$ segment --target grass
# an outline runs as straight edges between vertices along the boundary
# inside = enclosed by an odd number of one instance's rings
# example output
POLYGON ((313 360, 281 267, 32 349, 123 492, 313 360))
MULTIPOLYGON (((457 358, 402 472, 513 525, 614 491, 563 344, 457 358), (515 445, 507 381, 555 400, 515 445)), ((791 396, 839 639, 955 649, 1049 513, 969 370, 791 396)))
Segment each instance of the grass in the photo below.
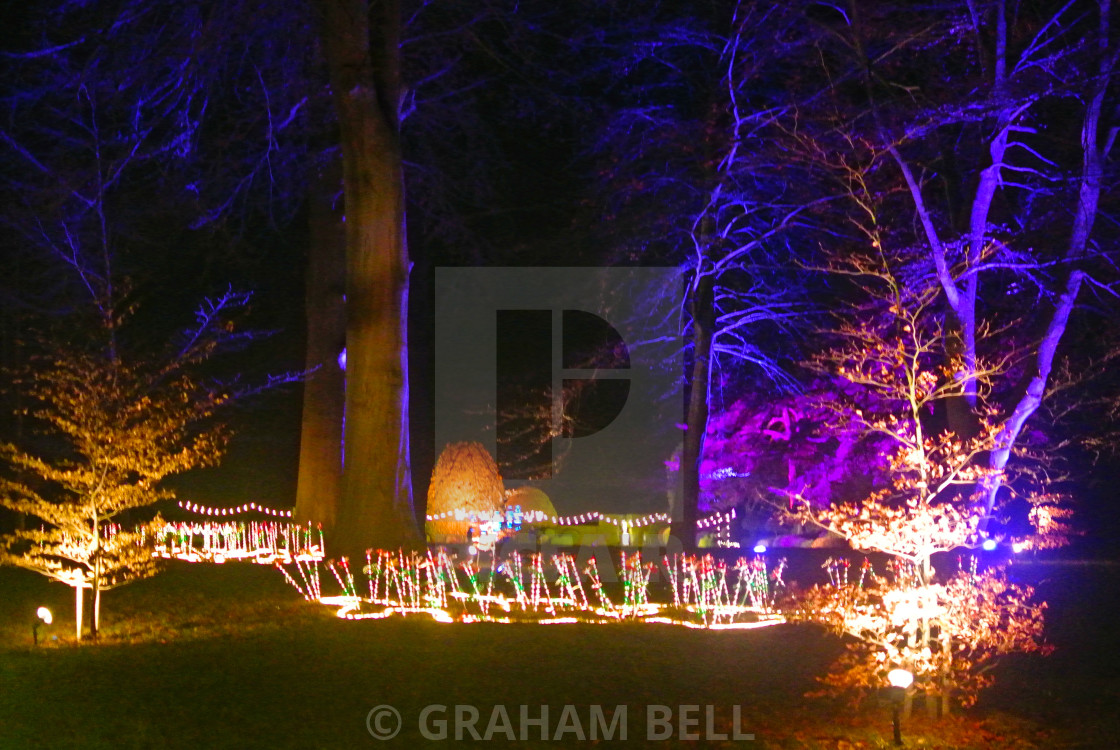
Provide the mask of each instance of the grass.
MULTIPOLYGON (((589 732, 589 705, 627 706, 629 742, 603 742, 609 746, 643 746, 646 706, 713 705, 717 731, 730 732, 731 706, 741 706, 741 729, 757 738, 744 747, 850 749, 889 747, 889 711, 873 702, 857 710, 802 697, 838 651, 838 643, 811 627, 782 626, 752 631, 710 632, 649 625, 446 625, 422 617, 356 622, 338 621, 328 609, 302 602, 275 571, 246 564, 215 566, 175 564, 164 575, 105 594, 103 635, 98 644, 74 645, 71 590, 24 571, 0 569, 0 748, 339 748, 424 746, 417 718, 427 704, 470 705, 479 709, 481 733, 494 706, 506 706, 518 731, 518 706, 550 706, 550 728, 555 732, 563 706, 573 704, 582 727, 589 732), (367 712, 382 703, 396 707, 405 719, 401 734, 388 743, 374 741, 366 729, 367 712), (46 632, 59 638, 36 650, 31 647, 30 617, 41 603, 52 608, 59 620, 46 632)), ((1053 657, 1013 659, 1000 668, 999 682, 975 710, 932 725, 917 715, 904 729, 909 748, 1104 748, 1117 746, 1118 660, 1107 612, 1120 590, 1120 576, 1114 567, 1038 566, 1022 570, 1052 603, 1051 638, 1059 648, 1053 657)), ((731 742, 676 741, 670 745, 707 748, 731 742)), ((568 736, 551 747, 591 745, 568 736)), ((705 732, 703 707, 697 732, 705 732)))

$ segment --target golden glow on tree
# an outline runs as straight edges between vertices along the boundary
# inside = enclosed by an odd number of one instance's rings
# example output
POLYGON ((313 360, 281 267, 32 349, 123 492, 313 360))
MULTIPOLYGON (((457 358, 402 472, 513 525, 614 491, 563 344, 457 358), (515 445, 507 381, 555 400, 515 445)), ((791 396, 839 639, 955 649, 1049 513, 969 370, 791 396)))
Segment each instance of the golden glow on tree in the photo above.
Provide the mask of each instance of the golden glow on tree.
POLYGON ((207 300, 196 313, 197 327, 185 331, 159 355, 132 354, 121 342, 123 324, 129 315, 113 311, 90 330, 71 330, 66 343, 48 339, 39 342, 39 356, 30 362, 17 383, 29 405, 24 414, 51 442, 0 445, 0 459, 9 468, 0 478, 0 505, 33 518, 28 527, 0 538, 0 562, 33 570, 75 588, 76 636, 81 637, 84 588, 93 593, 93 633, 98 629, 101 592, 155 573, 160 560, 152 554, 156 536, 164 526, 161 518, 122 529, 118 520, 129 513, 175 497, 163 480, 191 469, 216 465, 225 451, 230 433, 216 415, 240 394, 225 386, 199 378, 194 373, 230 342, 249 335, 238 331, 233 315, 249 302, 249 296, 229 292, 215 300, 207 300))
MULTIPOLYGON (((975 561, 954 575, 938 577, 930 561, 935 553, 980 546, 986 541, 979 529, 986 510, 981 499, 995 474, 985 459, 997 444, 1000 428, 992 411, 983 409, 982 399, 994 377, 1004 372, 1009 363, 976 360, 970 372, 982 402, 974 435, 967 437, 932 428, 927 417, 940 403, 963 396, 955 362, 944 362, 942 347, 947 336, 936 285, 897 278, 890 263, 883 257, 849 258, 844 268, 860 283, 865 299, 837 331, 841 344, 815 356, 814 366, 840 381, 840 396, 829 403, 837 428, 860 433, 880 447, 886 464, 885 481, 862 498, 817 509, 795 497, 789 519, 818 526, 847 540, 856 551, 888 553, 888 568, 880 575, 866 561, 857 582, 848 582, 847 561, 831 561, 830 584, 807 591, 800 614, 855 639, 823 682, 834 690, 866 689, 885 686, 889 668, 900 666, 915 674, 917 691, 938 699, 942 714, 949 710, 951 693, 968 706, 992 679, 989 669, 994 658, 1012 652, 1048 651, 1042 640, 1042 604, 1032 601, 1033 590, 1009 583, 1001 572, 976 569, 975 561)), ((1049 516, 1038 506, 1031 518, 1042 537, 1058 528, 1045 529, 1049 516)), ((869 229, 877 248, 879 236, 869 229)))
POLYGON ((427 498, 428 516, 426 530, 430 539, 437 542, 465 542, 472 532, 478 533, 478 520, 484 515, 488 517, 503 512, 505 493, 503 482, 494 459, 481 444, 472 441, 448 444, 441 453, 434 468, 427 498))

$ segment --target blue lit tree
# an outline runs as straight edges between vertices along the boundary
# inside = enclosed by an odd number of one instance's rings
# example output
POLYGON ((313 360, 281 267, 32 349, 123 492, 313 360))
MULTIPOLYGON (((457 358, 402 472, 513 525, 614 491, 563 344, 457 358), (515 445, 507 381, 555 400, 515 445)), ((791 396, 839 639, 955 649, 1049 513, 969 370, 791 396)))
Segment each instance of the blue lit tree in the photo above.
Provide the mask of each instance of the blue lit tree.
POLYGON ((1112 231, 1095 220, 1109 194, 1107 158, 1118 130, 1107 118, 1115 107, 1116 40, 1110 2, 1007 8, 1004 2, 952 3, 930 13, 887 3, 867 7, 819 4, 774 8, 735 3, 731 33, 716 34, 719 7, 667 19, 631 51, 613 85, 632 99, 614 116, 606 138, 608 158, 598 164, 607 186, 597 203, 625 237, 615 243, 626 262, 665 262, 676 250, 692 282, 683 327, 691 342, 689 432, 682 464, 691 508, 697 491, 704 423, 710 402, 707 385, 712 372, 738 357, 780 378, 757 344, 787 313, 797 290, 843 288, 846 283, 813 258, 818 243, 831 251, 863 240, 848 219, 866 211, 859 196, 874 196, 888 252, 918 248, 951 313, 942 350, 958 393, 938 407, 947 429, 969 438, 979 427, 975 367, 980 358, 1013 355, 1014 365, 991 385, 1002 414, 981 501, 990 515, 1026 424, 1052 387, 1058 351, 1083 286, 1105 289, 1112 279, 1101 249, 1112 231), (814 278, 780 273, 798 256, 821 273, 814 278))
POLYGON ((824 186, 780 148, 781 125, 808 91, 790 86, 793 67, 809 50, 798 7, 742 3, 708 9, 713 12, 657 18, 623 48, 629 55, 615 72, 625 105, 613 113, 599 143, 602 205, 619 263, 672 263, 683 270, 688 285, 679 322, 687 353, 685 429, 679 464, 684 494, 672 533, 687 547, 694 545, 704 445, 716 382, 736 381, 733 391, 749 380, 775 392, 795 382, 780 360, 790 354, 790 336, 807 309, 808 283, 796 265, 799 257, 806 257, 817 232, 817 208, 827 202, 824 186))

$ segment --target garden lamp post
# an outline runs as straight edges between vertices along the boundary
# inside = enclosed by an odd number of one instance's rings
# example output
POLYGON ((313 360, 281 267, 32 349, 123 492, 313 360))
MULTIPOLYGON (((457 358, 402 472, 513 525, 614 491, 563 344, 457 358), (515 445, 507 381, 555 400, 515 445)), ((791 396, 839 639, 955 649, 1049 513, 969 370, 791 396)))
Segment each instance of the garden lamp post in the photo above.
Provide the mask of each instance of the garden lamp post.
POLYGON ((33 642, 36 647, 38 644, 38 630, 41 625, 50 625, 53 621, 53 616, 50 610, 46 607, 40 606, 36 612, 36 617, 33 623, 33 642))
POLYGON ((889 691, 892 703, 893 731, 894 745, 902 746, 901 727, 901 710, 906 692, 913 682, 913 674, 905 669, 897 668, 891 670, 887 675, 890 686, 889 691))

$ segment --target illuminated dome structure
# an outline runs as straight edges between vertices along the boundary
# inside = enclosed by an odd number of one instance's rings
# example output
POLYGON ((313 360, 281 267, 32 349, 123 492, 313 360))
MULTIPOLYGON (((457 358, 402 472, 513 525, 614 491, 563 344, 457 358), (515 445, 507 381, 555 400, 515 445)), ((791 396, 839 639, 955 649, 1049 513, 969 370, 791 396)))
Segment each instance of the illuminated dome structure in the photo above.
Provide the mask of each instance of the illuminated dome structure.
POLYGON ((471 527, 478 528, 478 518, 501 513, 504 507, 504 485, 493 457, 479 442, 458 442, 445 446, 434 468, 428 494, 426 532, 430 541, 438 543, 461 543, 466 541, 471 527))
POLYGON ((558 516, 555 506, 547 494, 540 489, 528 486, 523 486, 510 491, 507 496, 506 505, 508 509, 520 508, 523 517, 528 518, 542 517, 553 518, 558 516))

